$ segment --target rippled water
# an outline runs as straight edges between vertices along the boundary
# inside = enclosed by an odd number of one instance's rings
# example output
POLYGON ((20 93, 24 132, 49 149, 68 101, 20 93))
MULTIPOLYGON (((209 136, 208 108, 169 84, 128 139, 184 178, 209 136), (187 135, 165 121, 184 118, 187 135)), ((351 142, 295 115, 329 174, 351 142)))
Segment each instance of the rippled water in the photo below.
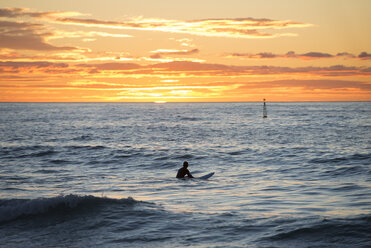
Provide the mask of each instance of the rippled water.
POLYGON ((181 247, 185 246, 204 247, 369 247, 371 243, 369 231, 371 227, 371 102, 349 102, 345 103, 268 103, 268 118, 262 118, 262 103, 168 103, 164 104, 144 103, 137 104, 119 103, 4 103, 0 104, 0 247, 84 247, 88 246, 115 247, 181 247), (190 163, 189 169, 196 177, 214 171, 214 176, 207 180, 179 180, 174 177, 185 159, 190 163))

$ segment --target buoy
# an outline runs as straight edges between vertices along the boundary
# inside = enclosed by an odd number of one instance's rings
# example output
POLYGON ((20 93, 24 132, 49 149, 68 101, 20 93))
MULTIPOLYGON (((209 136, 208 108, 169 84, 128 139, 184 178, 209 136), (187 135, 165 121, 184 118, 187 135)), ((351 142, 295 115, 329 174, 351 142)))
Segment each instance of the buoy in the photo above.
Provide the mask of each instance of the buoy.
POLYGON ((267 114, 266 101, 265 103, 266 99, 263 99, 264 103, 263 108, 263 118, 267 118, 267 114))

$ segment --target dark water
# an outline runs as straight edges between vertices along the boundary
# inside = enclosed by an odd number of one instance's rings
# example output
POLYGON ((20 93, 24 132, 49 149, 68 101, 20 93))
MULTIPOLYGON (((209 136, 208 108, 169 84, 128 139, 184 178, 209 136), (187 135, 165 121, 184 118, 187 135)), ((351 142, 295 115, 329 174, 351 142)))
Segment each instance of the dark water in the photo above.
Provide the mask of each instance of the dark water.
POLYGON ((261 103, 172 103, 160 104, 68 103, 4 103, 0 104, 0 247, 244 247, 371 247, 371 102, 349 102, 345 103, 267 103, 269 118, 262 118, 263 107, 261 103), (174 178, 184 159, 188 161, 194 177, 215 171, 214 176, 207 180, 181 180, 174 178))

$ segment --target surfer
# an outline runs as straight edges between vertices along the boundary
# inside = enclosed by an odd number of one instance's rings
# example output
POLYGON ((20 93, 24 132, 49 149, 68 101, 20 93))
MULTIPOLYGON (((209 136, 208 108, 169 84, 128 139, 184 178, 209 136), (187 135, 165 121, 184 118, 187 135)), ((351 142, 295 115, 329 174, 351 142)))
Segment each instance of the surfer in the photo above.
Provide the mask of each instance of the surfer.
POLYGON ((191 174, 187 168, 188 167, 188 163, 189 162, 185 161, 184 160, 183 167, 179 169, 177 173, 176 178, 184 178, 187 174, 189 178, 194 178, 191 174))

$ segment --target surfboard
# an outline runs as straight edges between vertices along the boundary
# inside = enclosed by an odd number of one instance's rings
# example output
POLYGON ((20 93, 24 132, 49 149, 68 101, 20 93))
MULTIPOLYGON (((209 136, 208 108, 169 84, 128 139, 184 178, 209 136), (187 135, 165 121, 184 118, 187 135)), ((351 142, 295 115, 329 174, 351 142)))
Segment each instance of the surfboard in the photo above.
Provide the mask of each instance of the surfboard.
POLYGON ((211 172, 211 173, 204 175, 200 177, 195 177, 198 179, 207 179, 214 175, 215 173, 216 172, 211 172))

